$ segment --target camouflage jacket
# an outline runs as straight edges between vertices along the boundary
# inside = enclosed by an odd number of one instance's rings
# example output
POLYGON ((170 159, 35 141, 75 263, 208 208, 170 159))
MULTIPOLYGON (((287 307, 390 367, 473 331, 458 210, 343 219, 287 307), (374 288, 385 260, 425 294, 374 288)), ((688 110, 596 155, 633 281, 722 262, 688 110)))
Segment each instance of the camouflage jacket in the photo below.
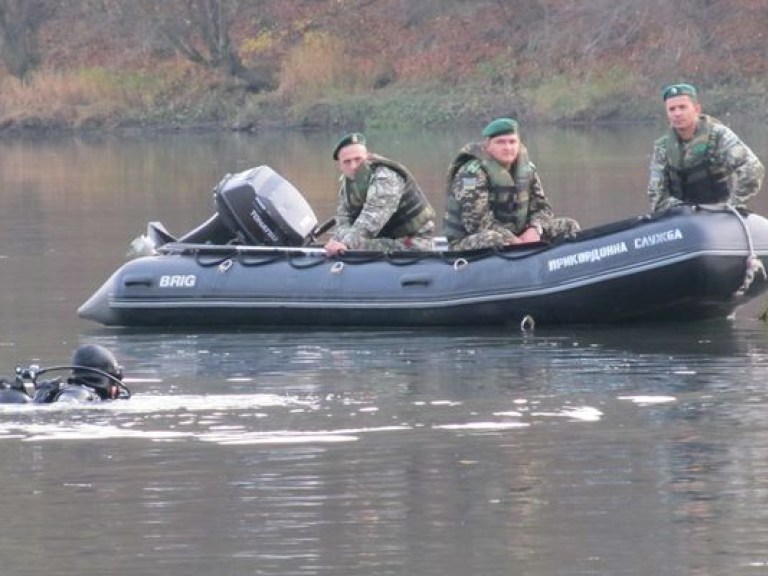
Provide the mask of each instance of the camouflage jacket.
POLYGON ((434 220, 434 211, 423 193, 409 173, 398 164, 377 155, 371 155, 371 160, 357 172, 359 177, 352 181, 341 175, 336 214, 336 227, 333 234, 334 239, 352 247, 360 244, 361 240, 381 237, 396 238, 416 233, 434 220))
MULTIPOLYGON (((704 169, 712 174, 725 179, 726 197, 722 199, 737 207, 744 207, 748 199, 759 192, 764 174, 764 167, 753 151, 740 140, 731 129, 709 117, 702 114, 693 139, 683 143, 672 130, 655 142, 652 154, 648 192, 651 211, 661 211, 683 203, 707 203, 713 201, 699 186, 686 191, 684 185, 679 184, 680 173, 684 171, 686 161, 695 162, 696 157, 706 156, 704 169), (696 149, 706 145, 707 151, 701 154, 696 149)), ((713 175, 713 185, 718 185, 713 175)), ((693 170, 701 167, 692 165, 693 170)))
POLYGON ((482 151, 478 143, 463 148, 449 170, 448 177, 444 234, 452 241, 483 231, 495 231, 511 240, 513 235, 518 235, 531 226, 539 226, 544 231, 549 230, 553 219, 552 209, 544 193, 540 178, 534 164, 528 160, 527 152, 523 146, 511 173, 504 170, 506 177, 502 179, 499 175, 500 165, 482 151), (503 215, 498 212, 503 203, 499 201, 499 190, 505 190, 510 183, 515 189, 510 205, 503 215))

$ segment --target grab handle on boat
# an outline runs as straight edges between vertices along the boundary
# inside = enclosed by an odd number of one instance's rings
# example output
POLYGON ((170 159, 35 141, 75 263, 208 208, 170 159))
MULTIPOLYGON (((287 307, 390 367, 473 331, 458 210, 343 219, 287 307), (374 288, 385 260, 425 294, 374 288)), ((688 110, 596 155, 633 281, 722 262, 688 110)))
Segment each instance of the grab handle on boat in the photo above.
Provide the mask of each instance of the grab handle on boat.
POLYGON ((424 274, 409 274, 401 276, 400 283, 402 287, 417 286, 428 286, 431 284, 432 280, 431 276, 424 274))
POLYGON ((337 261, 332 265, 330 269, 331 273, 335 274, 339 274, 343 271, 344 267, 344 263, 340 261, 337 261))
POLYGON ((520 328, 521 332, 526 333, 532 333, 535 329, 535 318, 529 314, 524 316, 521 320, 520 324, 520 328))
POLYGON ((123 279, 123 283, 125 287, 138 286, 142 286, 151 287, 153 283, 152 278, 144 276, 127 276, 123 279))
POLYGON ((454 261, 453 266, 454 270, 459 271, 463 269, 468 266, 469 263, 466 259, 462 258, 458 258, 454 261))

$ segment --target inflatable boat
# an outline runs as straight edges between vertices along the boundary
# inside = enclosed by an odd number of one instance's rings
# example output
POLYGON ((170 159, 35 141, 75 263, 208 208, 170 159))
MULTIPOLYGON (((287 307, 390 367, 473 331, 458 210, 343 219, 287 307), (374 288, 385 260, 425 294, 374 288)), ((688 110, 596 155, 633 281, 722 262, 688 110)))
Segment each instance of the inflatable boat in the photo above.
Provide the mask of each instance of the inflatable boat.
POLYGON ((150 245, 150 253, 126 262, 78 309, 79 316, 109 326, 176 327, 404 327, 521 326, 677 321, 725 317, 768 289, 765 267, 768 260, 768 220, 757 214, 738 211, 729 206, 685 206, 659 215, 641 216, 583 231, 573 240, 467 252, 450 252, 437 243, 433 252, 380 253, 350 251, 329 259, 317 240, 322 228, 303 196, 290 183, 266 165, 224 178, 214 190, 216 211, 212 217, 181 237, 174 237, 158 222, 149 223, 143 240, 150 245))

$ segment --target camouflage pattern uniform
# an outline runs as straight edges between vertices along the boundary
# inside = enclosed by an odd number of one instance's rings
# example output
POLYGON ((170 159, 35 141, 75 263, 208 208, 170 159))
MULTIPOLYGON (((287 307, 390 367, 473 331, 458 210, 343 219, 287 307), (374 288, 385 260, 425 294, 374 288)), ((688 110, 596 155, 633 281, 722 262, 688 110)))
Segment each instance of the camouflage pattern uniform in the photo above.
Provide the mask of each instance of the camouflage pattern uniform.
POLYGON ((350 249, 380 251, 431 250, 433 236, 435 231, 434 212, 430 205, 421 219, 425 221, 416 231, 406 236, 395 238, 379 236, 382 231, 399 208, 406 186, 406 180, 393 169, 379 165, 373 169, 364 204, 355 218, 356 209, 350 204, 350 199, 346 191, 347 182, 344 176, 340 176, 340 187, 336 215, 336 225, 333 235, 333 239, 343 243, 350 249))
POLYGON ((764 174, 764 167, 753 151, 740 140, 732 130, 710 117, 701 115, 694 137, 690 142, 682 142, 673 130, 655 142, 650 167, 650 175, 648 194, 652 213, 662 211, 675 206, 686 203, 711 203, 712 199, 702 199, 693 194, 683 200, 684 191, 676 192, 671 185, 670 174, 670 146, 678 146, 680 156, 684 161, 697 154, 701 155, 701 150, 696 150, 696 146, 702 146, 699 138, 701 130, 708 129, 712 134, 708 137, 707 168, 712 172, 721 172, 727 180, 728 197, 722 200, 737 207, 744 207, 748 199, 759 192, 764 174))
MULTIPOLYGON (((480 167, 478 160, 470 160, 459 167, 449 182, 449 205, 453 203, 450 197, 458 204, 460 222, 465 234, 462 238, 453 238, 446 227, 445 233, 449 238, 451 250, 466 250, 491 247, 501 247, 512 244, 516 236, 522 233, 527 227, 537 227, 541 229, 542 240, 549 241, 561 238, 572 238, 580 229, 578 222, 570 218, 554 218, 550 204, 544 193, 542 185, 534 164, 527 161, 527 153, 522 145, 518 161, 528 162, 530 169, 530 175, 527 194, 528 206, 524 222, 518 227, 513 222, 506 223, 499 221, 492 207, 490 178, 486 171, 480 167)), ((463 147, 462 153, 478 149, 480 145, 476 143, 463 147)))

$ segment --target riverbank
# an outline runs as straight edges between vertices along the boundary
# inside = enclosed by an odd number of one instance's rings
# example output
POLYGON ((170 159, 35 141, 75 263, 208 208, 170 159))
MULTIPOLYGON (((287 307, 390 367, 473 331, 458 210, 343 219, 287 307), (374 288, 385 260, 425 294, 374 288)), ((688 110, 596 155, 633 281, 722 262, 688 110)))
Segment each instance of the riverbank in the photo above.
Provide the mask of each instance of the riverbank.
POLYGON ((204 2, 89 2, 74 0, 47 10, 27 10, 22 2, 0 22, 6 44, 0 55, 0 132, 30 132, 215 129, 240 131, 438 127, 454 124, 478 125, 497 115, 515 116, 525 124, 586 125, 664 120, 659 93, 664 83, 686 81, 699 86, 705 110, 725 120, 744 113, 761 122, 768 117, 768 62, 761 57, 765 7, 758 1, 730 0, 714 3, 686 2, 666 5, 649 0, 626 2, 554 3, 445 0, 356 2, 332 0, 292 0, 264 3, 212 0, 204 2))
MULTIPOLYGON (((410 83, 367 92, 286 95, 279 92, 253 93, 244 88, 222 82, 215 75, 188 68, 165 75, 163 71, 139 74, 92 70, 53 75, 39 74, 26 84, 5 78, 0 98, 0 134, 18 133, 227 130, 253 132, 277 130, 353 130, 480 125, 497 116, 514 116, 526 125, 591 125, 617 123, 653 123, 664 118, 659 92, 627 74, 612 73, 586 81, 577 78, 555 77, 542 81, 512 84, 480 78, 451 85, 440 83, 410 83)), ((749 114, 761 120, 768 117, 768 91, 762 83, 752 82, 705 87, 701 98, 707 112, 725 120, 749 114)))

